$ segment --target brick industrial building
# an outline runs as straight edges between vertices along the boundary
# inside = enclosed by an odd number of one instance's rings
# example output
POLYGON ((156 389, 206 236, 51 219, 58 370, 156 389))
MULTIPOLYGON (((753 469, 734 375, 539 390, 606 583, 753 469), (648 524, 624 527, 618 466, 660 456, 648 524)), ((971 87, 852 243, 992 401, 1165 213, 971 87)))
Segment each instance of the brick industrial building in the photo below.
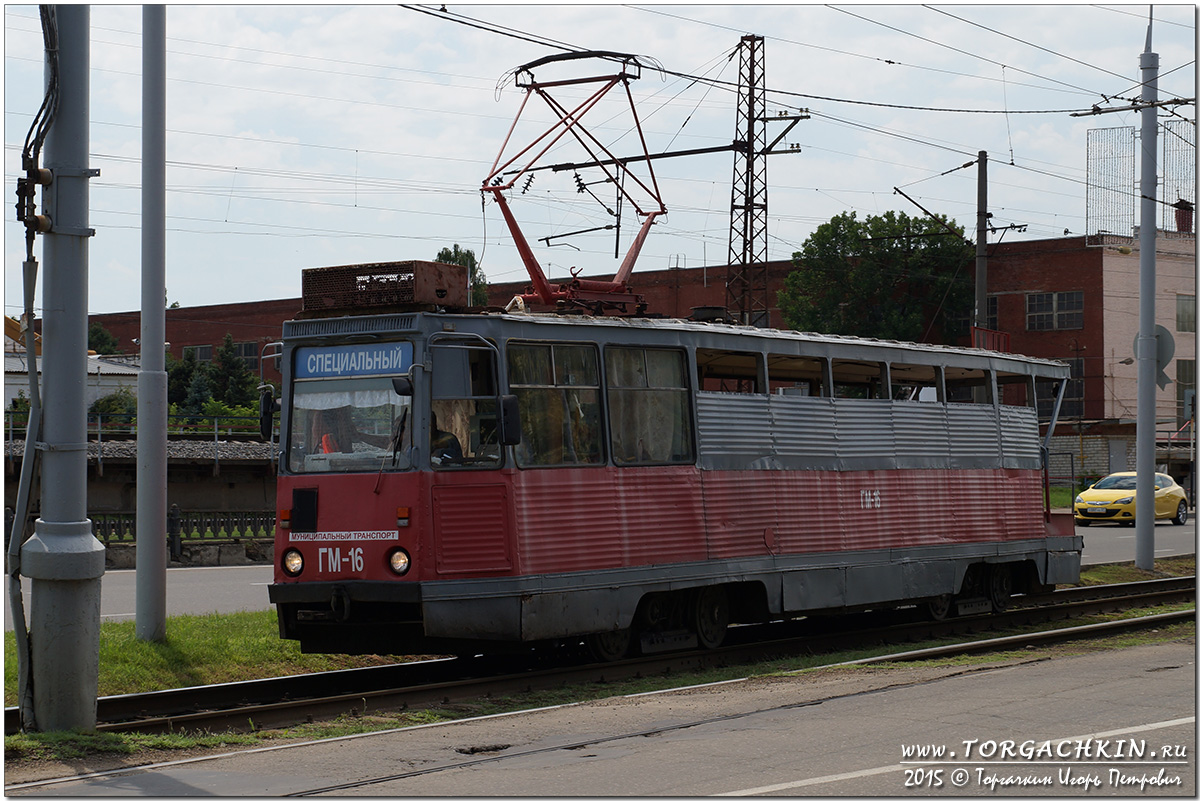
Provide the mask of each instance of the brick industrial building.
MULTIPOLYGON (((1061 412, 1053 472, 1095 476, 1133 465, 1137 366, 1132 362, 1134 337, 1138 326, 1138 252, 1136 240, 1097 246, 1080 236, 997 244, 990 249, 988 264, 988 327, 1007 334, 1011 351, 1070 362, 1074 376, 1061 412)), ((1175 357, 1165 372, 1174 381, 1156 395, 1160 446, 1168 442, 1173 451, 1159 458, 1173 463, 1172 473, 1185 474, 1190 433, 1183 416, 1185 398, 1195 390, 1195 330, 1196 263, 1194 234, 1160 233, 1157 243, 1156 319, 1175 339, 1175 357)), ((257 373, 262 346, 279 338, 283 322, 302 311, 298 298, 170 309, 165 314, 170 353, 180 358, 191 347, 202 361, 209 358, 228 332, 257 373)), ((694 307, 725 306, 725 266, 634 272, 630 284, 647 299, 649 312, 686 318, 694 307)), ((126 353, 136 353, 140 326, 139 312, 93 315, 90 321, 105 326, 126 353)), ((768 303, 771 326, 783 326, 775 298, 793 264, 785 261, 768 264, 768 303)), ((490 285, 490 304, 503 307, 513 296, 527 291, 526 281, 490 285)), ((270 362, 262 370, 267 380, 280 380, 270 362)))

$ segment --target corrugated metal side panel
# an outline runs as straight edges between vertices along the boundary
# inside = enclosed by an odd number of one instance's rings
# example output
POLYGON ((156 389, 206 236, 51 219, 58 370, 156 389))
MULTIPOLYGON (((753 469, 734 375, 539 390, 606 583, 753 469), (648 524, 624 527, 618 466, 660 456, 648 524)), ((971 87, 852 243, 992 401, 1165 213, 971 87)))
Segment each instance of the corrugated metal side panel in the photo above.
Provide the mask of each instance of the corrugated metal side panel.
POLYGON ((770 413, 767 396, 706 393, 697 393, 697 426, 700 462, 706 469, 747 469, 773 454, 770 413))
POLYGON ((778 534, 776 525, 777 509, 775 494, 777 473, 743 471, 731 472, 703 471, 701 475, 704 497, 704 504, 709 558, 727 558, 770 553, 776 546, 778 534))
POLYGON ((893 428, 898 468, 949 468, 950 447, 946 408, 944 404, 903 401, 892 402, 893 428))
POLYGON ((766 502, 766 487, 773 486, 777 511, 777 553, 791 553, 862 550, 876 548, 900 548, 961 542, 1026 539, 1044 536, 1039 477, 1031 471, 970 470, 851 471, 847 472, 759 473, 761 480, 741 503, 747 513, 754 505, 766 502))
POLYGON ((874 470, 891 468, 895 466, 896 446, 893 431, 892 410, 893 404, 885 400, 841 399, 835 402, 836 434, 841 465, 848 469, 869 469, 874 470))
POLYGON ((437 572, 442 575, 492 573, 512 570, 513 563, 510 548, 510 520, 507 485, 443 485, 434 487, 432 492, 437 572))
POLYGON ((1041 467, 1041 444, 1039 434, 1036 409, 1026 407, 1000 406, 1002 433, 1002 448, 1005 468, 1015 468, 1036 469, 1041 467))
POLYGON ((844 530, 843 547, 848 550, 878 549, 890 547, 896 540, 899 532, 899 521, 895 507, 902 495, 899 489, 900 472, 892 470, 860 471, 839 474, 837 484, 841 523, 844 530))
POLYGON ((619 514, 612 500, 613 478, 611 469, 598 468, 571 470, 549 469, 531 469, 517 472, 515 513, 518 524, 518 545, 522 573, 533 574, 548 572, 612 568, 623 564, 619 514))
POLYGON ((964 469, 998 467, 1001 459, 995 410, 989 405, 957 404, 947 404, 947 424, 950 444, 951 468, 964 469))
POLYGON ((1044 492, 1040 473, 1026 470, 1006 470, 1000 473, 1004 496, 1001 500, 1005 508, 1003 540, 1017 540, 1044 537, 1046 532, 1042 500, 1044 492))
POLYGON ((835 464, 838 455, 835 434, 835 413, 832 399, 815 397, 770 395, 769 406, 772 426, 775 436, 775 447, 783 465, 791 469, 831 469, 835 464))
POLYGON ((943 470, 902 470, 898 471, 882 471, 873 475, 874 483, 882 487, 879 509, 867 510, 867 516, 861 524, 881 525, 880 520, 889 531, 888 547, 909 547, 921 545, 938 545, 945 541, 945 529, 951 525, 954 496, 946 491, 946 479, 949 474, 943 470))
POLYGON ((778 528, 778 547, 780 551, 793 553, 834 551, 842 549, 842 528, 837 487, 839 473, 807 471, 772 474, 775 479, 778 528))
POLYGON ((620 518, 620 527, 624 540, 624 565, 635 565, 707 559, 707 549, 704 542, 704 525, 699 471, 690 465, 685 467, 627 468, 615 470, 613 503, 620 518))

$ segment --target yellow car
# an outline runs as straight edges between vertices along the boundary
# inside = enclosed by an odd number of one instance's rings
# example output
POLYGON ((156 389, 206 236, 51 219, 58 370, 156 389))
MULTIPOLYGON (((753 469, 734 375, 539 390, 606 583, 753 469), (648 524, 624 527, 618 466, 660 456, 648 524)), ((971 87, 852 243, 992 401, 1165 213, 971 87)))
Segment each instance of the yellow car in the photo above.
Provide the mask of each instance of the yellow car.
MULTIPOLYGON (((1105 477, 1078 495, 1074 502, 1074 519, 1079 526, 1087 526, 1094 522, 1114 522, 1131 527, 1135 521, 1137 477, 1135 472, 1118 472, 1105 477)), ((1170 519, 1174 525, 1186 524, 1188 513, 1185 492, 1169 475, 1155 472, 1155 519, 1170 519)))

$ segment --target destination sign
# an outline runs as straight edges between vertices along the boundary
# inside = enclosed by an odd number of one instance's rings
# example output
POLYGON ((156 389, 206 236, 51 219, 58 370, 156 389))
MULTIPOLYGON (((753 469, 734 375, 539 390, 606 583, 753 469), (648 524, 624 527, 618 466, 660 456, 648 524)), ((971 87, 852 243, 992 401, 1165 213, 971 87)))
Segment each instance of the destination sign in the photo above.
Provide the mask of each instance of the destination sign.
POLYGON ((295 360, 295 377, 299 379, 312 378, 329 378, 376 375, 393 375, 407 373, 412 363, 413 347, 411 342, 379 343, 325 347, 305 347, 297 349, 295 360))

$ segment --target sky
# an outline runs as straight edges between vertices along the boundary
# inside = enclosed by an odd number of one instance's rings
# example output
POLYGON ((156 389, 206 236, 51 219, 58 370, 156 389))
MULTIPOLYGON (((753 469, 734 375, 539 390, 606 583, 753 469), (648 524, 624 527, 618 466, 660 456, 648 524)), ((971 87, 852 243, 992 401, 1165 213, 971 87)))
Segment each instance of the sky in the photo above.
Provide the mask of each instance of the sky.
MULTIPOLYGON (((515 156, 558 118, 535 96, 517 119, 526 92, 512 80, 516 67, 565 51, 604 50, 637 55, 643 67, 629 86, 634 113, 620 87, 597 103, 581 122, 614 156, 642 153, 631 113, 637 114, 649 153, 728 146, 737 134, 738 43, 745 34, 763 35, 767 116, 806 114, 766 159, 768 259, 789 259, 818 225, 839 214, 944 213, 976 237, 977 152, 988 152, 989 241, 1050 238, 1087 232, 1088 129, 1140 127, 1137 111, 1071 117, 1073 111, 1127 107, 1137 95, 1150 6, 1020 5, 203 5, 167 6, 167 296, 184 306, 298 297, 303 268, 429 258, 455 244, 474 251, 489 281, 524 281, 526 274, 499 209, 479 188, 497 160, 515 156)), ((103 4, 91 7, 90 166, 101 171, 90 183, 89 310, 94 313, 136 310, 140 302, 141 7, 103 4)), ((632 182, 616 239, 616 189, 596 167, 579 171, 582 193, 572 171, 541 170, 506 194, 522 230, 551 281, 616 271, 652 199, 632 182)), ((727 152, 654 160, 654 179, 667 212, 651 226, 636 271, 728 263, 734 154, 727 152)), ((4 67, 5 155, 5 314, 19 316, 24 237, 12 204, 23 142, 44 94, 42 35, 36 6, 6 5, 4 67)), ((1162 120, 1195 119, 1196 5, 1153 6, 1152 50, 1160 55, 1159 97, 1193 100, 1161 111, 1162 120)), ((611 74, 612 62, 584 59, 538 66, 532 73, 541 82, 611 74)), ((587 153, 566 136, 536 162, 537 166, 589 161, 587 153)), ((599 85, 585 84, 552 89, 553 98, 572 108, 599 85)), ((788 123, 766 122, 772 140, 788 123)), ((629 173, 650 185, 644 164, 629 173)))

